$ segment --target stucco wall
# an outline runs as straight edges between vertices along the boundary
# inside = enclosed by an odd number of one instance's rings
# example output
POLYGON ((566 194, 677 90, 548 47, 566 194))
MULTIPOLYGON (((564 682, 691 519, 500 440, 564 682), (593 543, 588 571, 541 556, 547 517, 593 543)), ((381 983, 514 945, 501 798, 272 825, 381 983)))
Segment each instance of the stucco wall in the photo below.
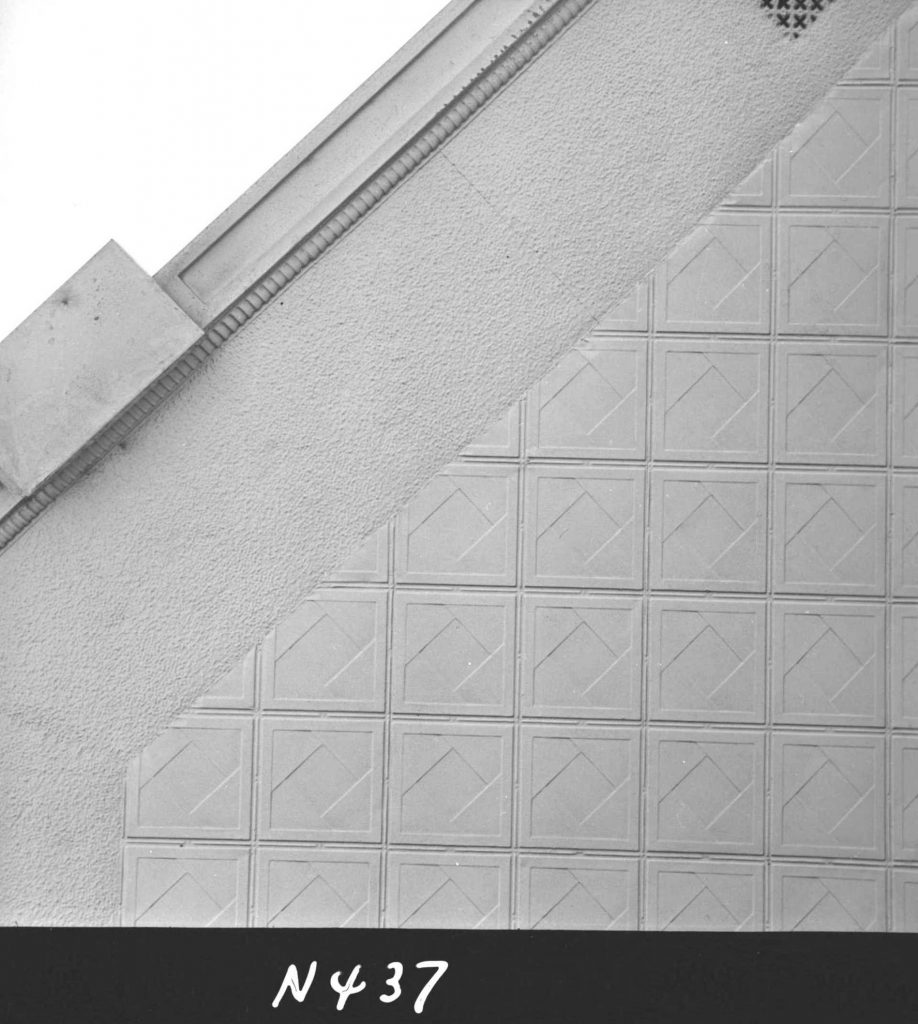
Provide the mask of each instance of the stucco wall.
POLYGON ((730 0, 653 0, 641 5, 599 0, 538 62, 226 347, 113 456, 56 502, 0 559, 0 658, 4 827, 0 919, 25 923, 110 923, 118 913, 122 775, 124 763, 349 553, 357 539, 379 525, 566 349, 756 163, 907 4, 902 0, 842 0, 797 42, 785 42, 755 7, 730 0))

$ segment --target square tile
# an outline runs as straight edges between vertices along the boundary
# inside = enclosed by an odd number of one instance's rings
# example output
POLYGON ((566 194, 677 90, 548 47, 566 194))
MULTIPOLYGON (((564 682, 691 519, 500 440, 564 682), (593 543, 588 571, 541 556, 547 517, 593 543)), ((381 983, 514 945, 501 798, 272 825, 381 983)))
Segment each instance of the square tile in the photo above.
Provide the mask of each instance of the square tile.
POLYGON ((891 870, 893 895, 893 928, 894 932, 918 933, 918 870, 902 869, 891 870))
POLYGON ((757 166, 721 204, 725 207, 743 206, 768 207, 772 205, 775 152, 771 151, 757 166))
POLYGON ((893 816, 893 855, 896 859, 918 861, 918 736, 900 736, 892 736, 892 791, 891 812, 893 816))
POLYGON ((257 652, 257 648, 253 647, 227 672, 220 677, 195 703, 195 708, 227 710, 248 710, 253 709, 257 652))
POLYGON ((652 403, 654 450, 655 459, 767 462, 768 416, 768 345, 754 342, 733 343, 700 338, 691 341, 660 338, 654 341, 654 399, 652 403))
POLYGON ((779 147, 780 204, 784 206, 887 207, 890 199, 890 88, 880 86, 846 87, 836 89, 782 141, 779 147))
POLYGON ((762 864, 743 864, 709 860, 648 859, 646 870, 647 901, 645 931, 694 931, 753 932, 763 930, 764 916, 763 909, 764 869, 762 864))
POLYGON ((645 449, 646 357, 647 341, 643 339, 591 336, 566 355, 531 391, 528 406, 528 434, 527 449, 530 456, 600 459, 643 459, 645 449))
POLYGON ((519 455, 520 403, 516 402, 484 432, 463 450, 462 456, 514 458, 519 455))
POLYGON ((512 726, 472 723, 397 721, 392 724, 389 782, 389 839, 391 843, 510 846, 512 765, 512 726))
POLYGON ((223 839, 245 839, 250 835, 250 803, 252 768, 252 723, 250 718, 195 714, 176 720, 131 763, 128 774, 126 808, 126 835, 136 837, 223 839))
POLYGON ((896 26, 897 73, 900 80, 918 80, 918 11, 910 9, 898 19, 896 26))
POLYGON ((904 605, 891 608, 891 708, 892 724, 899 727, 918 728, 918 606, 904 605))
POLYGON ((918 596, 918 473, 893 477, 893 521, 891 557, 893 593, 898 596, 911 597, 918 596))
POLYGON ((521 693, 522 714, 533 716, 632 719, 640 719, 642 610, 640 598, 592 597, 569 595, 544 596, 528 594, 524 599, 521 693))
POLYGON ((506 929, 510 927, 510 855, 456 853, 442 854, 430 852, 390 852, 388 856, 386 927, 394 928, 506 929))
POLYGON ((885 478, 879 475, 835 472, 829 473, 797 473, 777 472, 775 477, 774 528, 774 587, 776 591, 803 593, 881 596, 885 590, 885 478))
POLYGON ((242 927, 247 923, 249 850, 223 846, 217 847, 174 845, 141 846, 129 843, 124 850, 124 892, 122 904, 122 925, 128 927, 242 927))
POLYGON ((381 720, 290 717, 273 717, 261 723, 261 769, 259 779, 259 835, 261 839, 376 842, 380 841, 383 767, 383 724, 381 720))
POLYGON ((256 856, 257 892, 254 919, 255 927, 313 928, 378 927, 380 911, 380 852, 371 850, 285 849, 260 847, 256 856))
POLYGON ((513 594, 403 591, 396 594, 392 663, 392 707, 397 712, 456 713, 510 715, 513 711, 513 677, 515 642, 515 598, 513 594))
POLYGON ((268 635, 262 649, 262 707, 273 710, 343 711, 383 711, 385 695, 387 596, 385 591, 323 588, 315 591, 298 609, 268 635))
POLYGON ((763 591, 765 586, 765 549, 766 473, 755 471, 714 471, 674 469, 653 471, 651 503, 652 520, 651 585, 658 588, 684 590, 763 591))
POLYGON ((529 528, 526 533, 525 579, 529 586, 554 586, 641 589, 643 574, 644 470, 606 467, 530 466, 526 470, 526 517, 529 528))
POLYGON ((773 736, 772 801, 772 855, 882 859, 885 851, 884 824, 884 741, 882 737, 823 733, 777 733, 773 736))
POLYGON ((641 281, 618 303, 605 312, 596 323, 595 330, 646 332, 649 328, 648 303, 649 286, 648 281, 641 281))
POLYGON ((882 868, 860 868, 825 865, 771 864, 771 928, 775 931, 858 932, 886 932, 886 871, 882 868))
POLYGON ((908 339, 918 339, 918 215, 897 215, 895 219, 895 267, 894 278, 895 332, 897 336, 908 339))
POLYGON ((626 728, 531 725, 521 726, 520 784, 521 790, 520 845, 525 846, 581 849, 636 850, 639 844, 638 827, 640 784, 639 730, 626 728))
POLYGON ((880 37, 864 54, 858 62, 848 73, 845 77, 846 81, 880 80, 885 81, 890 79, 892 67, 892 46, 893 28, 888 28, 880 37))
POLYGON ((657 269, 655 284, 655 323, 658 331, 679 332, 691 331, 766 334, 770 328, 771 242, 771 219, 769 214, 749 214, 717 211, 706 218, 657 269))
POLYGON ((786 214, 779 217, 778 250, 778 330, 782 333, 887 335, 888 217, 861 215, 842 216, 827 212, 823 214, 786 214))
POLYGON ((518 471, 517 467, 462 464, 454 464, 434 478, 399 514, 397 522, 396 557, 396 579, 400 582, 423 583, 514 584, 516 576, 517 507, 518 471))
POLYGON ((386 523, 367 537, 347 560, 327 578, 329 582, 357 583, 385 583, 388 579, 388 565, 390 524, 386 523))
POLYGON ((649 717, 656 720, 760 723, 764 720, 765 645, 765 606, 763 602, 690 599, 684 600, 653 598, 650 603, 650 625, 648 683, 649 717))
POLYGON ((518 905, 519 927, 528 930, 636 930, 638 923, 638 861, 631 859, 608 857, 561 857, 524 855, 519 858, 518 879, 518 905))
POLYGON ((886 348, 879 345, 806 344, 790 343, 776 346, 777 377, 775 411, 775 457, 777 462, 886 465, 886 348))
POLYGON ((785 724, 881 726, 885 723, 885 624, 883 606, 864 604, 782 603, 773 604, 773 663, 772 678, 774 722, 785 724))
POLYGON ((756 732, 694 729, 670 730, 650 729, 648 733, 646 830, 648 850, 724 854, 737 853, 761 854, 763 850, 763 771, 764 743, 762 735, 756 732))
POLYGON ((896 205, 900 208, 912 208, 918 205, 918 88, 901 87, 897 92, 896 196, 896 205))
POLYGON ((894 466, 912 468, 918 468, 918 351, 910 346, 895 346, 893 353, 894 362, 893 377, 893 447, 892 460, 894 466))

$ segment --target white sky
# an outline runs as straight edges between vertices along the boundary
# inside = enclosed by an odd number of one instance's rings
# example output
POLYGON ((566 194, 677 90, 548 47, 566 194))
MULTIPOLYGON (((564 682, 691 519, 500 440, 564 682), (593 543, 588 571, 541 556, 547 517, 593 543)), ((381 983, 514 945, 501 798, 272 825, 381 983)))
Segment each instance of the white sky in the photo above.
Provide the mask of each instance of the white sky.
POLYGON ((444 0, 155 0, 0 0, 0 340, 112 237, 149 273, 154 273, 445 6, 444 0))

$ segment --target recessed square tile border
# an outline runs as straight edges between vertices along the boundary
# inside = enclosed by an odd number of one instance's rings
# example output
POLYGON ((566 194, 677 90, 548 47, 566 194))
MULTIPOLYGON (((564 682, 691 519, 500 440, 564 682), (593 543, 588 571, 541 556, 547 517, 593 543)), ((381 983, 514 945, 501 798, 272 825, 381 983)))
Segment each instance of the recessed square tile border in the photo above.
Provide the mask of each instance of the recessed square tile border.
POLYGON ((784 899, 787 882, 794 880, 809 880, 824 887, 827 893, 816 902, 829 897, 855 927, 843 927, 831 930, 882 932, 887 931, 886 912, 886 868, 840 866, 829 864, 793 864, 773 861, 770 866, 771 878, 771 931, 827 930, 825 917, 818 918, 812 928, 800 927, 816 908, 816 904, 806 908, 806 912, 794 921, 794 917, 803 909, 798 906, 788 907, 784 899), (847 906, 843 894, 845 883, 857 885, 862 889, 868 887, 873 891, 872 918, 865 914, 864 898, 854 900, 856 907, 847 906))
POLYGON ((893 815, 892 841, 894 859, 918 862, 918 735, 893 735, 892 740, 892 794, 890 811, 893 815))

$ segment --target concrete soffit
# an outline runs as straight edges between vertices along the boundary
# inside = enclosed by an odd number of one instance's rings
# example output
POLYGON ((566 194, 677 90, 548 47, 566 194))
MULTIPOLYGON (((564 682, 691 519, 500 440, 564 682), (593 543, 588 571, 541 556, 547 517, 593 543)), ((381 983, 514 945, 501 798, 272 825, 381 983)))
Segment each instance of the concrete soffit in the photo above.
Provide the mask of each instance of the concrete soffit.
POLYGON ((596 0, 455 0, 237 201, 151 279, 112 241, 0 344, 0 552, 6 547, 56 498, 125 439, 213 353, 376 206, 541 53, 596 0), (35 374, 43 374, 36 394, 35 374))

